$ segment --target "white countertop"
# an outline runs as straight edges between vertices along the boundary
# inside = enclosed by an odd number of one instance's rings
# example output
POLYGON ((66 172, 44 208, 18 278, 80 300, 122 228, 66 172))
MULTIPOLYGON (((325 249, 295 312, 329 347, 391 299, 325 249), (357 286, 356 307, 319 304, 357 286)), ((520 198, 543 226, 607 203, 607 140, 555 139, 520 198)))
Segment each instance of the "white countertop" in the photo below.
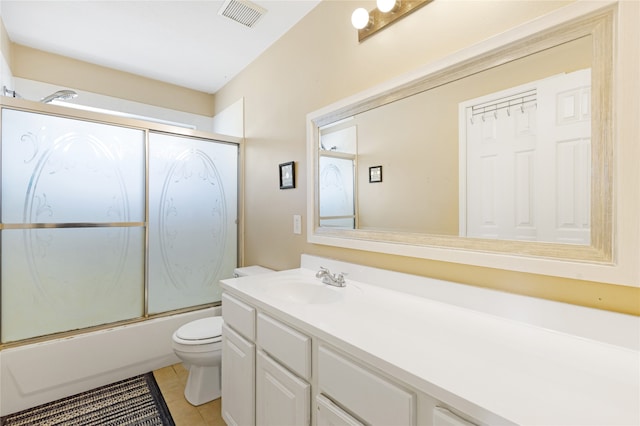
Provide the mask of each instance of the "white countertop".
MULTIPOLYGON (((238 295, 246 301, 274 314, 298 328, 339 347, 417 389, 459 409, 482 421, 496 421, 485 410, 510 422, 527 425, 640 425, 640 353, 632 341, 627 347, 564 332, 498 315, 357 281, 347 278, 347 286, 343 288, 325 287, 337 297, 324 303, 299 303, 274 290, 273 282, 295 283, 316 281, 315 270, 302 268, 222 281, 223 289, 238 295)), ((640 330, 640 318, 612 314, 615 324, 640 330)), ((429 279, 421 277, 426 287, 429 279)), ((492 292, 486 291, 489 301, 492 292)))

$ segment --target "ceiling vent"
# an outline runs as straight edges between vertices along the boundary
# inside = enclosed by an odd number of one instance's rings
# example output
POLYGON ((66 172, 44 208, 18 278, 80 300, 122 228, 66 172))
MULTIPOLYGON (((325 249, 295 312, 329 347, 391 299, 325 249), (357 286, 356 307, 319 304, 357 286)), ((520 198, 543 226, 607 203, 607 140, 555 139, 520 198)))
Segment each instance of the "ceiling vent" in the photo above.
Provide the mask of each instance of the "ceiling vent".
POLYGON ((267 10, 247 0, 226 0, 218 12, 218 14, 237 22, 247 27, 252 28, 267 11, 267 10))

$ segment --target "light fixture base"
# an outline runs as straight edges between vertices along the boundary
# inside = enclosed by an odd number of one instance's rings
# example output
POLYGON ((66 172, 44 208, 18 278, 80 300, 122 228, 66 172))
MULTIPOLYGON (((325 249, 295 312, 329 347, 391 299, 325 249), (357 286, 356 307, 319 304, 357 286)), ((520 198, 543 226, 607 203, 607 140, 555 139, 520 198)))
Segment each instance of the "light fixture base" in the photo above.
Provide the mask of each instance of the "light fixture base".
POLYGON ((385 13, 381 12, 377 9, 372 10, 370 13, 372 23, 366 27, 358 30, 358 41, 361 42, 372 35, 386 27, 388 25, 406 16, 421 7, 433 1, 434 0, 402 0, 396 10, 385 13))

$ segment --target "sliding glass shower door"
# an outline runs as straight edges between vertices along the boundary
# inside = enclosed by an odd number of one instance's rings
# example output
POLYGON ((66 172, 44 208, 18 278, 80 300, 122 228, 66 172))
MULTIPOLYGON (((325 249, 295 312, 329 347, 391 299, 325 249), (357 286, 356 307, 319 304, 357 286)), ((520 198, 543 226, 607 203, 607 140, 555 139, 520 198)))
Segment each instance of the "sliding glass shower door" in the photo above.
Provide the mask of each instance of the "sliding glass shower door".
POLYGON ((0 336, 3 343, 145 317, 156 314, 220 301, 219 279, 231 277, 237 261, 237 186, 238 144, 153 132, 144 128, 136 128, 2 108, 0 236, 0 281, 1 299, 0 336))
POLYGON ((237 174, 238 148, 236 144, 214 143, 208 140, 156 133, 150 133, 149 138, 149 258, 148 265, 149 291, 148 310, 151 314, 219 301, 222 297, 218 282, 221 278, 230 277, 237 263, 237 174))
POLYGON ((2 341, 6 342, 138 317, 142 315, 144 267, 144 153, 145 135, 143 131, 52 116, 4 109, 2 113, 2 308, 2 341))

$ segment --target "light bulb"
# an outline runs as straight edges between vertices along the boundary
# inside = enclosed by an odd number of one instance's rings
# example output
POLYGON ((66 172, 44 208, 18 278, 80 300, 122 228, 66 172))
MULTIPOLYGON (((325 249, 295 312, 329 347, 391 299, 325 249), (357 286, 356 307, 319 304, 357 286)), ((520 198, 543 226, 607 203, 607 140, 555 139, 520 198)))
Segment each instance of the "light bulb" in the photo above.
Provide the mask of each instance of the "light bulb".
POLYGON ((363 8, 357 8, 353 13, 351 19, 352 25, 357 29, 363 29, 368 25, 369 21, 369 14, 367 10, 363 8))
POLYGON ((396 0, 377 0, 376 4, 379 11, 384 13, 392 11, 396 6, 396 0))

